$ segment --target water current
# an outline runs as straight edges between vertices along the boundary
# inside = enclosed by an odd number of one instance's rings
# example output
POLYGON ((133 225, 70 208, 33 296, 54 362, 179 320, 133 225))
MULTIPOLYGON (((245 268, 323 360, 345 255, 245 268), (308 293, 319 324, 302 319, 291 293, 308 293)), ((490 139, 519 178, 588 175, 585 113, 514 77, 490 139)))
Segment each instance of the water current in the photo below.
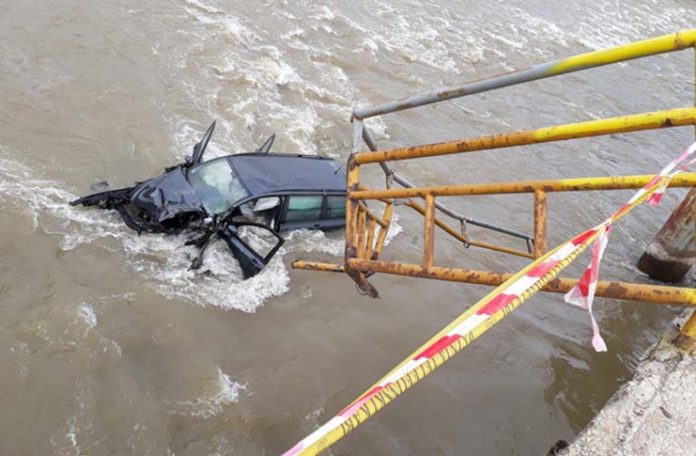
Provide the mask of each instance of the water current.
MULTIPOLYGON (((270 266, 247 282, 223 245, 214 245, 201 271, 188 270, 192 251, 180 236, 139 235, 125 228, 116 214, 69 206, 68 202, 105 178, 116 188, 159 174, 163 167, 179 162, 214 118, 219 123, 208 156, 254 150, 270 133, 277 133, 276 151, 322 155, 345 162, 351 147, 350 113, 353 106, 374 104, 558 58, 692 27, 696 4, 687 0, 484 2, 465 0, 266 1, 200 0, 103 1, 28 0, 0 3, 0 366, 0 455, 278 455, 335 413, 419 345, 487 292, 483 287, 375 275, 382 300, 359 296, 346 276, 290 270, 290 261, 301 258, 340 262, 343 233, 294 232, 270 266)), ((337 445, 329 454, 543 454, 557 439, 571 439, 601 407, 661 333, 673 312, 643 304, 601 300, 597 312, 610 352, 592 353, 587 314, 563 304, 559 295, 538 295, 465 351, 337 445)), ((392 147, 660 109, 693 105, 693 52, 683 51, 516 87, 368 121, 380 145, 392 147)), ((672 129, 398 164, 398 170, 415 182, 434 184, 648 173, 656 171, 693 140, 691 129, 672 129)), ((643 280, 633 264, 685 191, 672 190, 658 209, 640 208, 616 228, 601 272, 606 279, 643 280)), ((550 246, 603 219, 630 195, 626 192, 551 195, 550 246)), ((532 199, 527 196, 457 198, 450 205, 474 217, 529 233, 532 228, 532 199)), ((436 257, 439 264, 513 272, 526 261, 470 248, 439 237, 436 257)), ((385 256, 419 262, 422 221, 401 210, 385 256)), ((472 236, 491 242, 501 238, 472 227, 472 236)), ((374 169, 365 178, 382 179, 374 169)), ((578 275, 580 264, 566 275, 578 275)))

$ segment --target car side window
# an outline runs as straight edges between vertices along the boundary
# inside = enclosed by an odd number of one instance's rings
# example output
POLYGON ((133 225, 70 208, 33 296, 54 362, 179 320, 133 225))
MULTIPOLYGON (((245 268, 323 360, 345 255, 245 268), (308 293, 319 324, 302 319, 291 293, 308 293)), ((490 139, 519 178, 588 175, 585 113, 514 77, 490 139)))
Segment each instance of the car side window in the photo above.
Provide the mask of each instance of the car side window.
POLYGON ((322 203, 323 197, 319 195, 303 196, 289 196, 287 210, 285 217, 285 222, 306 221, 319 220, 321 217, 322 203))
POLYGON ((345 218, 346 208, 346 196, 327 196, 327 218, 345 218))

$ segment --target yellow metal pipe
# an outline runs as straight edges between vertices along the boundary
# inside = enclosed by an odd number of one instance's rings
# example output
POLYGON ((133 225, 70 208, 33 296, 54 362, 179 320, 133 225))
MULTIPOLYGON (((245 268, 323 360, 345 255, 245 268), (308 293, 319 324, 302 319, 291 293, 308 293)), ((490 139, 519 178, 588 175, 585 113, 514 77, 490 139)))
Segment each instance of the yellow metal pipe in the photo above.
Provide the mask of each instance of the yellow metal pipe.
MULTIPOLYGON (((483 285, 498 286, 510 278, 513 274, 468 269, 439 267, 434 266, 428 270, 421 265, 395 262, 350 259, 349 267, 358 270, 457 282, 462 282, 483 285)), ((691 306, 696 306, 696 289, 609 281, 598 281, 596 295, 608 298, 643 301, 655 303, 691 306)), ((551 292, 564 293, 570 290, 579 282, 574 279, 558 278, 549 282, 542 290, 551 292)), ((692 318, 693 322, 689 328, 685 325, 684 330, 692 330, 693 337, 696 338, 696 318, 692 318)), ((313 267, 307 267, 312 263, 302 263, 303 269, 318 269, 313 267)))
POLYGON ((345 272, 343 265, 321 262, 314 262, 310 261, 296 260, 291 265, 293 269, 297 269, 317 271, 326 272, 345 272))
POLYGON ((661 53, 685 49, 696 45, 696 29, 690 29, 667 35, 635 42, 607 49, 600 50, 567 58, 554 65, 551 70, 552 74, 556 74, 583 69, 583 68, 615 63, 661 53))
POLYGON ((366 229, 367 215, 366 208, 361 201, 358 207, 357 238, 357 257, 364 258, 366 241, 367 234, 366 229))
MULTIPOLYGON (((357 233, 357 214, 359 202, 353 200, 347 199, 346 204, 346 222, 345 235, 346 239, 345 254, 346 259, 352 256, 356 256, 355 248, 357 233)), ((346 187, 348 191, 357 189, 359 184, 360 172, 360 168, 351 164, 349 161, 346 179, 346 187)))
POLYGON ((644 113, 626 116, 567 124, 531 130, 526 130, 425 145, 394 149, 385 151, 365 152, 354 154, 352 160, 357 165, 379 162, 428 157, 450 154, 476 151, 587 137, 613 134, 661 128, 691 125, 696 125, 696 108, 690 107, 644 113))
MULTIPOLYGON (((537 191, 552 192, 636 189, 642 188, 653 179, 655 175, 636 175, 632 176, 613 176, 533 181, 505 182, 501 183, 466 184, 412 188, 402 188, 375 190, 362 190, 348 193, 348 199, 357 200, 387 198, 425 198, 426 195, 441 196, 479 195, 525 193, 533 193, 537 191)), ((669 184, 670 187, 691 187, 696 186, 696 173, 683 173, 673 177, 669 184)))
POLYGON ((367 240, 365 248, 364 258, 371 259, 374 251, 374 238, 377 225, 377 221, 375 218, 371 218, 369 223, 367 240))
POLYGON ((435 232, 435 225, 434 221, 435 217, 435 198, 431 195, 427 195, 425 198, 424 230, 423 262, 425 268, 429 269, 433 266, 434 258, 435 232))
POLYGON ((393 203, 387 203, 384 214, 384 221, 387 223, 381 227, 380 232, 378 236, 377 243, 375 248, 375 252, 378 258, 380 256, 385 242, 392 216, 393 212, 393 203))
POLYGON ((388 223, 380 217, 373 213, 369 208, 363 206, 362 210, 364 210, 369 218, 377 223, 381 226, 384 227, 388 225, 388 223))

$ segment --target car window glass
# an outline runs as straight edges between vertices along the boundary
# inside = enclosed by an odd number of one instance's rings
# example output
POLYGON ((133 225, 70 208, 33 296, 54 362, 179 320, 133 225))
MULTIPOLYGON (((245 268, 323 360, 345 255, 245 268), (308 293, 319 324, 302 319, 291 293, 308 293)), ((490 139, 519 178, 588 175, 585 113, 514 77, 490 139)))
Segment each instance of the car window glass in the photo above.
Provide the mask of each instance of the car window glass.
POLYGON ((346 198, 343 196, 327 196, 327 212, 329 218, 344 218, 346 211, 346 198))
POLYGON ((280 203, 280 197, 266 197, 253 200, 239 206, 239 212, 235 220, 239 220, 244 221, 260 223, 266 225, 270 225, 273 219, 276 209, 280 203))
POLYGON ((219 214, 229 209, 236 201, 249 196, 235 172, 227 160, 215 160, 204 163, 189 170, 187 177, 197 194, 201 200, 204 207, 209 214, 219 214))
POLYGON ((289 196, 288 207, 285 219, 286 222, 317 220, 321 217, 322 196, 318 195, 319 196, 289 196))
POLYGON ((256 201, 253 209, 255 212, 259 212, 268 210, 272 209, 276 207, 280 204, 280 197, 268 197, 266 198, 260 198, 256 201))

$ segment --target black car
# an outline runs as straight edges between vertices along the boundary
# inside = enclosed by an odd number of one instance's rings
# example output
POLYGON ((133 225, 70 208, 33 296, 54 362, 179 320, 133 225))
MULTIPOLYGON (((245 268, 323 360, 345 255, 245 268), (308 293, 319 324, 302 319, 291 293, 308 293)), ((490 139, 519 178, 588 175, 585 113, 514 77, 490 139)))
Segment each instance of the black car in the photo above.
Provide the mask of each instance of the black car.
POLYGON ((133 187, 101 192, 80 198, 70 203, 117 210, 127 225, 138 232, 165 233, 191 232, 195 237, 186 243, 199 246, 200 252, 191 267, 199 269, 206 248, 211 241, 220 237, 225 240, 241 267, 245 278, 255 275, 266 265, 284 242, 279 231, 299 229, 329 229, 342 228, 345 223, 345 169, 333 159, 313 156, 269 153, 274 139, 274 134, 255 152, 225 156, 202 162, 202 158, 215 126, 214 121, 185 162, 165 169, 164 174, 137 184, 133 187), (250 230, 272 242, 261 242, 262 247, 252 247, 252 243, 245 240, 241 233, 250 230))

